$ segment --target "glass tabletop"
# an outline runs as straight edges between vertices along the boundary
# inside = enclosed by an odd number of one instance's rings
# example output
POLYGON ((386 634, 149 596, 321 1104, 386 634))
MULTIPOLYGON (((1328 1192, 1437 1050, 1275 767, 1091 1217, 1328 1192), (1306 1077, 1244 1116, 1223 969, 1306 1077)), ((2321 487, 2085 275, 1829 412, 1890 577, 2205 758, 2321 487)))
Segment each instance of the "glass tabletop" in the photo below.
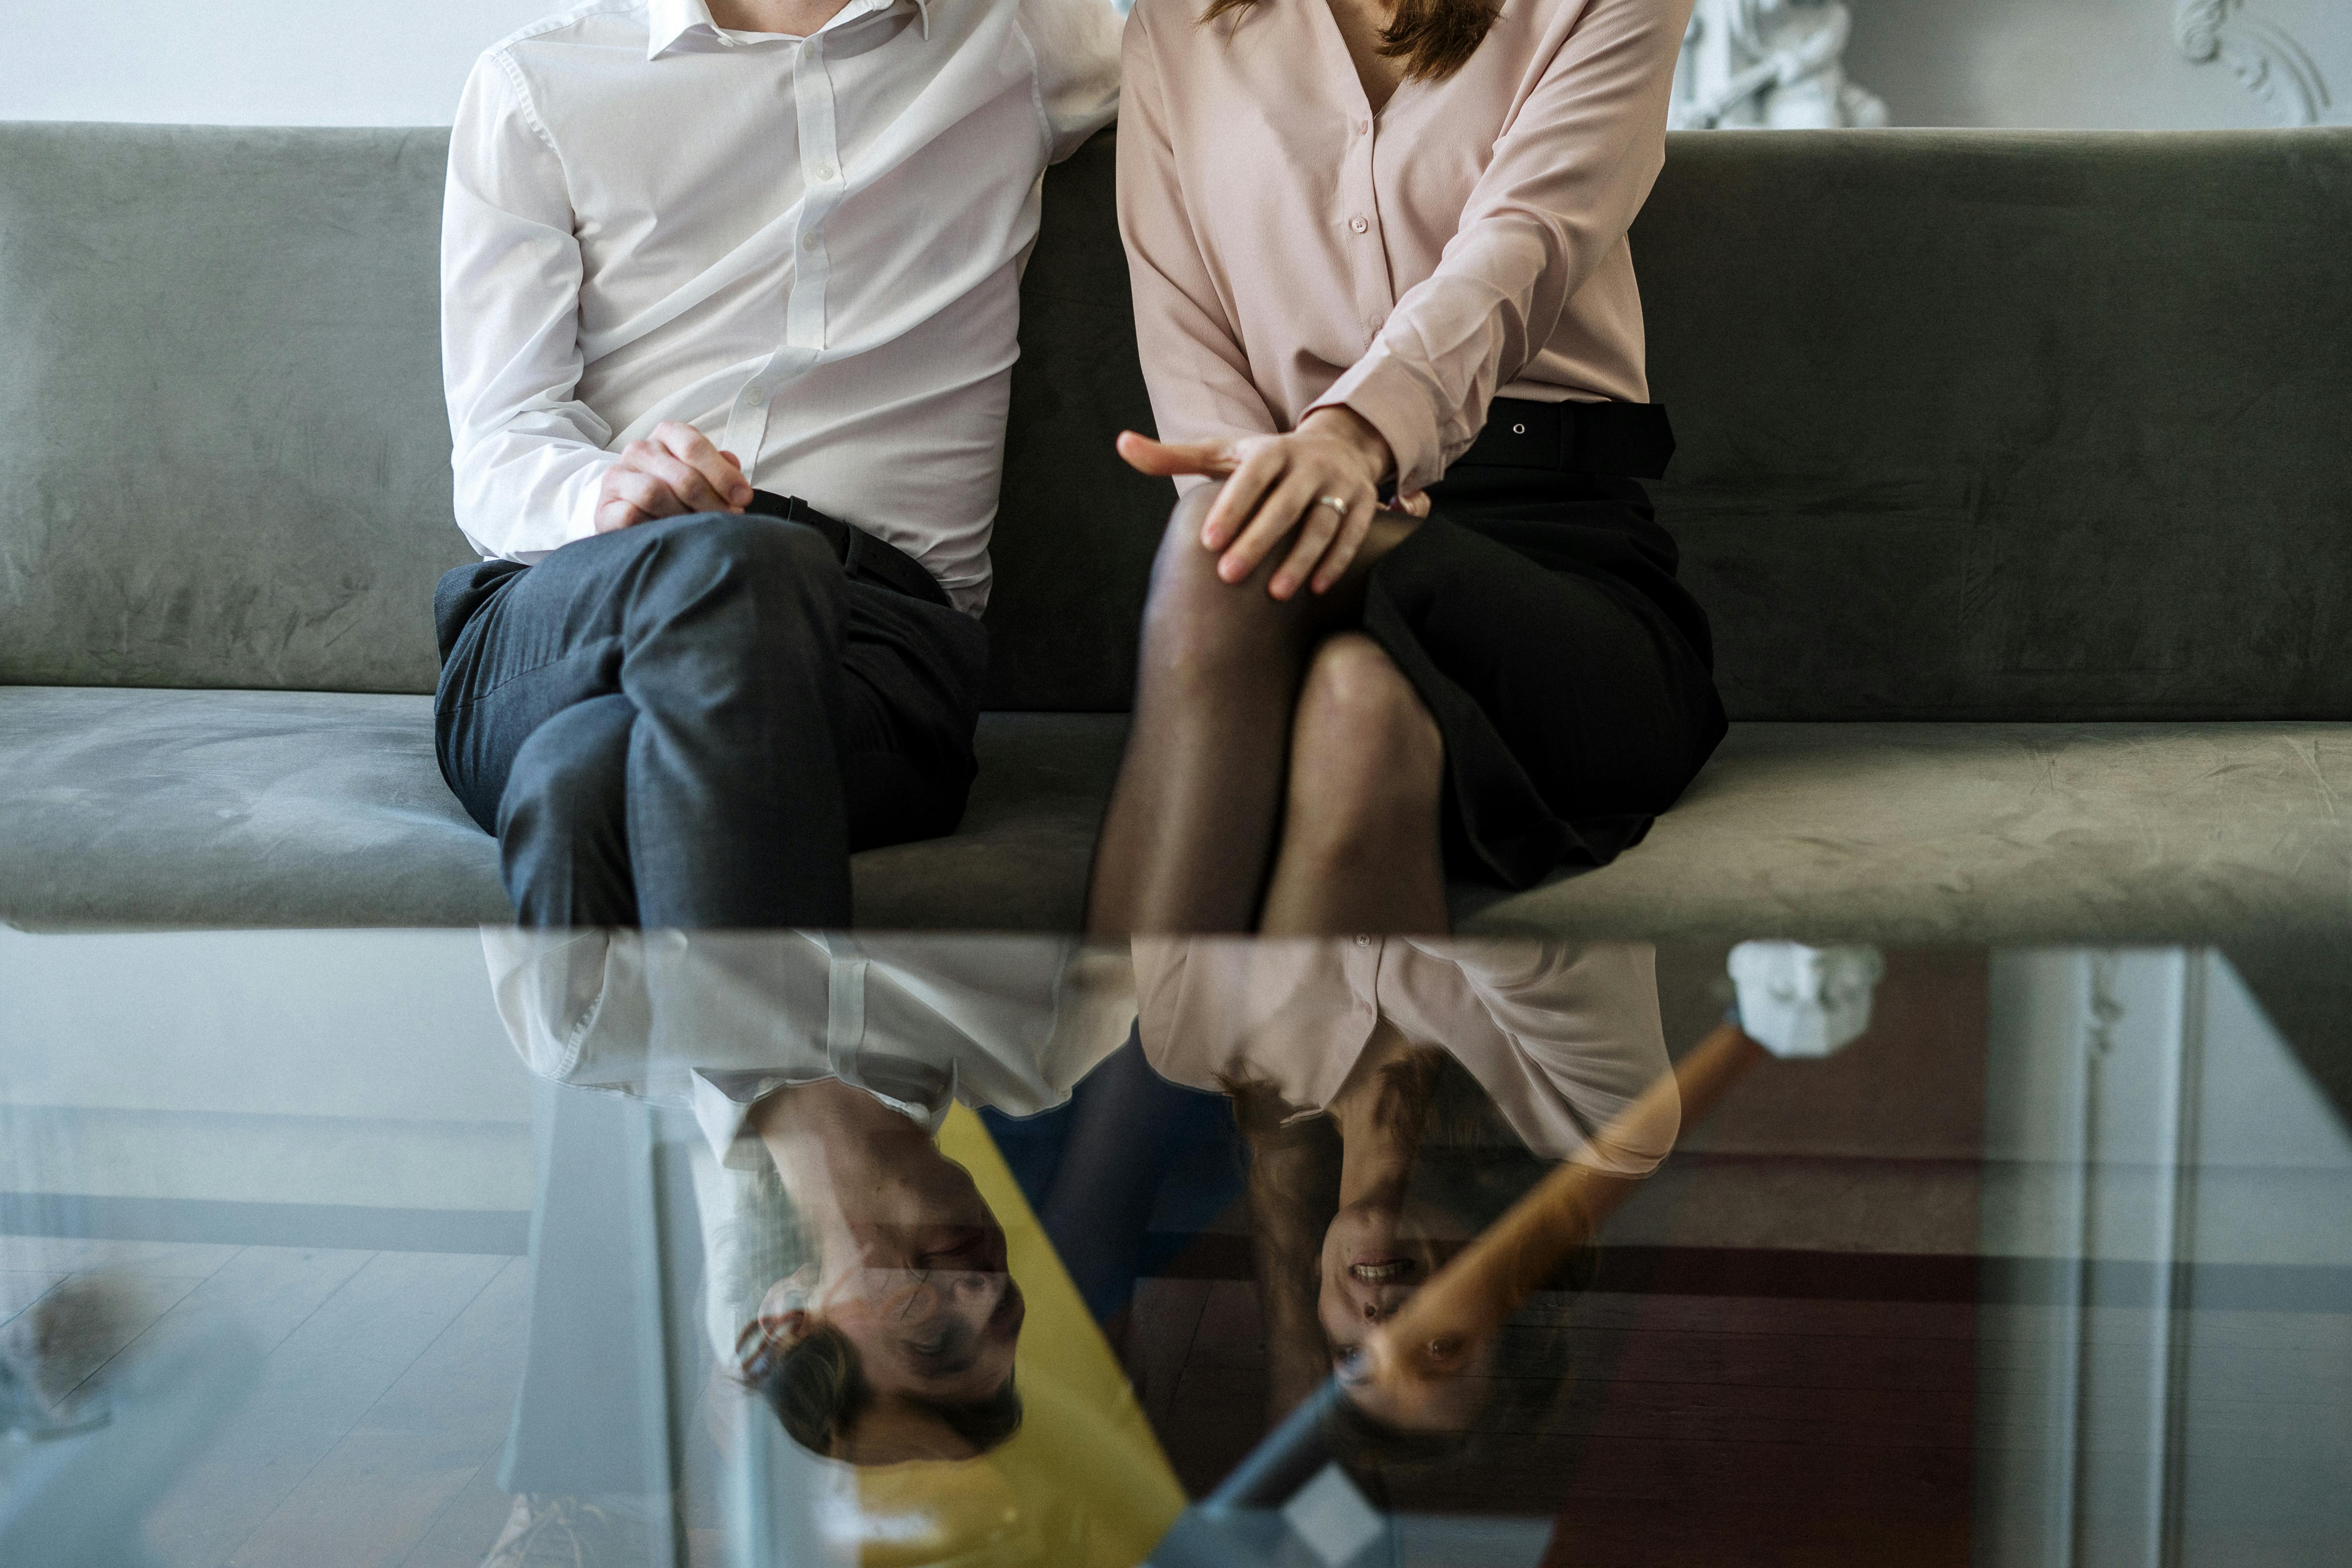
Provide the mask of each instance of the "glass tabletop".
POLYGON ((0 933, 0 1563, 214 1564, 1189 1564, 2329 1563, 2352 1529, 2352 963, 2323 947, 1916 949, 1491 940, 1148 941, 823 933, 533 932, 0 933))

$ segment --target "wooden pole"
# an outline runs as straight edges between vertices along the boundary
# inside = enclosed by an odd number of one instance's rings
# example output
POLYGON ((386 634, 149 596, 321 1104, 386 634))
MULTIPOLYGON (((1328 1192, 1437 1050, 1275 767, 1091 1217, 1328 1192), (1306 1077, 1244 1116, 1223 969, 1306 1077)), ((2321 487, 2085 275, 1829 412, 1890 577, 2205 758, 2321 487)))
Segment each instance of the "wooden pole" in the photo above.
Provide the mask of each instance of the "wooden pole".
MULTIPOLYGON (((1370 1409, 1387 1405, 1382 1393, 1402 1394, 1409 1385, 1459 1373, 1477 1348, 1501 1328, 1533 1291, 1593 1236, 1601 1223, 1642 1180, 1572 1161, 1553 1171, 1412 1296, 1397 1315, 1367 1338, 1362 1361, 1349 1380, 1351 1396, 1370 1409)), ((1656 1148, 1668 1126, 1699 1118, 1768 1051, 1727 1021, 1715 1028, 1593 1141, 1656 1148)))

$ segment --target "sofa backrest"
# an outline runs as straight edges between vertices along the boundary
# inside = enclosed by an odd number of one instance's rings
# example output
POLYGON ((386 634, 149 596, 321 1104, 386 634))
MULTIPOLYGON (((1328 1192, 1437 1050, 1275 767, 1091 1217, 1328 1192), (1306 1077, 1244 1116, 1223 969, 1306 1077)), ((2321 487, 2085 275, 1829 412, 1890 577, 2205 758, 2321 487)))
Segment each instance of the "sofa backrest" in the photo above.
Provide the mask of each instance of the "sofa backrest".
POLYGON ((435 576, 471 553, 452 522, 446 422, 439 393, 436 255, 446 132, 244 129, 23 123, 0 125, 0 682, 430 691, 436 663, 426 606, 435 576))
POLYGON ((2352 718, 2352 130, 2183 134, 1897 132, 1693 133, 1672 138, 1666 171, 1633 236, 1648 320, 1653 395, 1668 404, 1682 447, 1655 499, 1684 549, 1685 578, 1717 627, 1717 676, 1735 717, 1804 719, 2352 718))
MULTIPOLYGON (((1633 240, 1649 315, 1654 393, 1672 410, 1682 450, 1656 496, 1717 629, 1718 673, 1735 718, 2352 717, 2352 131, 2172 135, 1888 132, 1680 134, 1633 240)), ((469 552, 452 523, 435 324, 435 253, 446 132, 0 124, 0 682, 430 690, 436 667, 425 610, 435 575, 469 552)), ((992 706, 1113 710, 1126 705, 1145 574, 1172 492, 1118 464, 1109 437, 1148 421, 1111 208, 1111 146, 1105 137, 1048 176, 1045 231, 1030 262, 997 540, 992 706)))

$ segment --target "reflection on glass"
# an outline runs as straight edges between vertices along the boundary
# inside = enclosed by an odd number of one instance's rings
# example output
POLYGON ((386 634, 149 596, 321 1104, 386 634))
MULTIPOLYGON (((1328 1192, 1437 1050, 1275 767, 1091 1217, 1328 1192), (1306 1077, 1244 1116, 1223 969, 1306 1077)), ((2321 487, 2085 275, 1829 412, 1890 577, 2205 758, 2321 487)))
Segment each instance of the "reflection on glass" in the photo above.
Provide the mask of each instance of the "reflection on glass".
MULTIPOLYGON (((1400 940, 1260 942, 1199 938, 1135 944, 1143 1047, 1152 1065, 1172 1080, 1227 1091, 1250 1148, 1249 1206, 1270 1350, 1272 1415, 1280 1415, 1345 1363, 1470 1241, 1562 1161, 1636 1178, 1664 1158, 1675 1131, 1671 1098, 1637 1123, 1625 1116, 1645 1089, 1668 1077, 1651 949, 1646 946, 1400 940)), ((1496 1379, 1492 1363, 1499 1341, 1487 1335, 1413 1415, 1414 1429, 1459 1435, 1528 1415, 1486 1408, 1497 1395, 1517 1405, 1547 1403, 1554 1391, 1538 1379, 1496 1379)))
POLYGON ((869 1558, 1135 1563, 1172 1518, 1181 1500, 1111 1357, 972 1110, 1030 1116, 1052 1109, 1131 1032, 1132 989, 1124 955, 1060 942, 912 937, 862 940, 807 933, 510 933, 485 936, 500 1015, 532 1069, 569 1087, 607 1089, 690 1110, 702 1143, 695 1196, 709 1279, 706 1312, 718 1361, 738 1507, 731 1525, 740 1552, 827 1550, 869 1558))
POLYGON ((1013 1351, 1026 1313, 1022 1292, 1007 1273, 1004 1232, 965 1170, 940 1155, 919 1124, 837 1079, 781 1088, 761 1100, 750 1121, 801 1218, 810 1260, 770 1287, 737 1341, 744 1378, 772 1405, 792 1437, 819 1455, 863 1465, 971 1457, 999 1446, 1019 1425, 1022 1405, 1013 1381, 1013 1351))
POLYGON ((1870 949, 1407 942, 1162 942, 1109 951, 1050 940, 494 932, 472 932, 0 935, 0 1563, 726 1565, 1276 1563, 2330 1563, 2348 1530, 2352 1165, 2341 955, 2324 951, 1870 949))

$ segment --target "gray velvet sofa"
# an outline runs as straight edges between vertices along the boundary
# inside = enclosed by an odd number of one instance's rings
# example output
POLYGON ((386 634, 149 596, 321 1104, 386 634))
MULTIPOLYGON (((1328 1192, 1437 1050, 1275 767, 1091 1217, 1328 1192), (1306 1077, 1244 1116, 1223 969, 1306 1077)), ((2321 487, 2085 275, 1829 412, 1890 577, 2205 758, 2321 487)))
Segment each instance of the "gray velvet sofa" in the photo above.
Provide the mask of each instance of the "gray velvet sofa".
MULTIPOLYGON (((2352 131, 2171 136, 1895 132, 1684 135, 1636 231, 1657 395, 1672 408, 1682 452, 1657 496, 1714 623, 1733 733, 1682 805, 1615 866, 1507 899, 1462 889, 1464 915, 1486 926, 1701 935, 1864 933, 1892 940, 2352 931, 2352 131)), ((494 848, 445 792, 431 754, 432 583, 467 551, 452 523, 434 322, 444 133, 6 124, 0 138, 0 914, 16 923, 436 924, 502 918, 494 848)), ((994 682, 970 818, 955 837, 859 858, 860 920, 873 925, 1048 927, 1075 921, 1096 816, 1120 747, 1143 579, 1170 493, 1116 463, 1110 436, 1145 422, 1104 140, 1054 173, 1029 273, 997 552, 994 682)))

